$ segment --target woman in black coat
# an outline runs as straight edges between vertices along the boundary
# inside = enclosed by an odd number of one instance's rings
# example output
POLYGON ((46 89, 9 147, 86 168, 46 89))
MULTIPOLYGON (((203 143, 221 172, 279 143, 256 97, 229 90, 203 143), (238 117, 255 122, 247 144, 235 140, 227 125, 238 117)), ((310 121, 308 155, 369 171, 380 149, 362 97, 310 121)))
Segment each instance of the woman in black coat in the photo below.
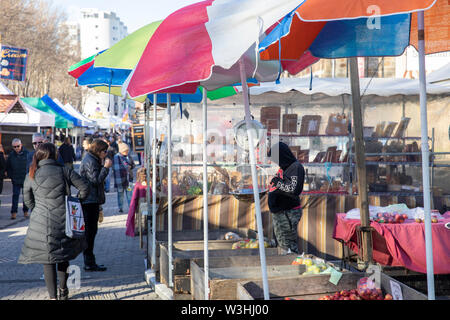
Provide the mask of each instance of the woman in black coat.
POLYGON ((81 201, 85 219, 85 229, 87 244, 87 248, 83 251, 85 268, 86 271, 104 271, 107 269, 102 265, 97 265, 94 253, 94 243, 98 228, 98 222, 100 209, 100 205, 105 204, 105 195, 104 182, 109 173, 109 169, 112 165, 111 159, 105 159, 107 154, 108 144, 104 141, 100 139, 95 139, 89 147, 89 149, 82 161, 80 167, 80 176, 84 178, 88 183, 90 188, 89 196, 81 201))
POLYGON ((67 284, 69 261, 75 259, 83 250, 86 246, 85 240, 72 239, 65 235, 65 222, 67 186, 73 186, 79 190, 78 198, 86 198, 89 192, 89 186, 75 171, 65 168, 56 162, 56 147, 50 143, 46 143, 39 146, 35 152, 29 172, 24 183, 24 202, 32 211, 30 222, 20 257, 18 262, 24 264, 38 263, 44 265, 44 276, 50 299, 56 299, 57 275, 59 279, 59 291, 60 299, 64 300, 68 298, 67 284))

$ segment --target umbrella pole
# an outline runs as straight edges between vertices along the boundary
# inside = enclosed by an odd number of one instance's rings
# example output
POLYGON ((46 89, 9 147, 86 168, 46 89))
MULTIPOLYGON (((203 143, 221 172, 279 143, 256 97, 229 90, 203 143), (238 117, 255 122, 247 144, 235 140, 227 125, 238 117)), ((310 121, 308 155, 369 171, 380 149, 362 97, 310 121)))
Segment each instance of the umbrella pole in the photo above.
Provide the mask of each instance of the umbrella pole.
POLYGON ((418 11, 418 36, 419 58, 420 100, 421 128, 421 141, 422 163, 423 192, 425 216, 424 219, 425 234, 426 256, 427 275, 428 297, 429 300, 435 300, 434 273, 432 242, 431 212, 430 187, 429 156, 428 134, 427 115, 426 74, 425 63, 425 50, 424 17, 424 11, 418 11))
POLYGON ((205 295, 204 299, 209 301, 209 266, 208 243, 208 226, 209 222, 208 211, 208 182, 207 159, 207 92, 206 88, 203 88, 202 118, 203 128, 203 213, 204 235, 204 269, 205 273, 204 278, 205 295))
MULTIPOLYGON (((146 98, 144 106, 145 118, 144 116, 145 122, 145 134, 144 136, 146 141, 144 151, 144 166, 146 169, 146 183, 147 181, 146 190, 146 194, 147 214, 149 209, 150 201, 150 183, 149 185, 150 177, 150 160, 149 151, 150 141, 149 136, 150 138, 149 121, 150 103, 148 98, 146 98)), ((146 252, 146 256, 147 262, 149 257, 149 250, 150 236, 149 238, 150 232, 148 227, 149 225, 148 214, 147 216, 147 239, 146 252)))
POLYGON ((156 174, 157 170, 156 165, 156 157, 157 137, 156 139, 157 131, 157 94, 154 94, 153 115, 153 143, 152 156, 153 160, 152 165, 153 165, 152 184, 152 265, 155 266, 156 264, 156 174))
POLYGON ((240 74, 243 91, 245 110, 245 118, 249 143, 249 151, 254 195, 255 209, 257 224, 260 256, 263 285, 264 297, 265 300, 269 300, 269 289, 266 262, 263 227, 261 212, 260 200, 256 167, 256 162, 254 140, 254 133, 251 129, 251 117, 250 112, 248 90, 246 74, 243 60, 242 57, 239 61, 240 69, 240 74))
POLYGON ((351 90, 352 97, 353 117, 353 124, 355 140, 355 152, 357 176, 358 194, 358 206, 360 209, 362 248, 359 249, 362 251, 362 258, 366 268, 372 261, 372 234, 370 228, 370 221, 368 200, 367 187, 367 180, 365 160, 365 154, 363 132, 363 121, 362 116, 359 79, 357 57, 349 58, 351 90))
POLYGON ((168 267, 169 275, 169 287, 173 287, 173 264, 172 266, 173 260, 172 252, 173 246, 172 231, 172 145, 171 147, 172 139, 172 124, 171 103, 171 99, 170 94, 167 94, 167 107, 169 119, 168 130, 168 146, 167 144, 168 151, 168 175, 167 179, 168 183, 168 247, 169 263, 168 267))

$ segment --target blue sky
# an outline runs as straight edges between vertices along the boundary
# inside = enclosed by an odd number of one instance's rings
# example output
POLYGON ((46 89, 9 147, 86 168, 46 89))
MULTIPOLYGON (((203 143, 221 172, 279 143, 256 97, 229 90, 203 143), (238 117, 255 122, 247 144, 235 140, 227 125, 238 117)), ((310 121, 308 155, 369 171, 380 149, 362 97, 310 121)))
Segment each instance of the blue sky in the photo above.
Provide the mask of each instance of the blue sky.
POLYGON ((77 20, 78 14, 80 8, 97 8, 101 10, 115 12, 128 28, 128 32, 131 33, 151 22, 163 19, 172 12, 180 8, 193 3, 199 2, 201 0, 49 0, 47 1, 52 2, 55 7, 60 7, 66 11, 70 20, 77 20))

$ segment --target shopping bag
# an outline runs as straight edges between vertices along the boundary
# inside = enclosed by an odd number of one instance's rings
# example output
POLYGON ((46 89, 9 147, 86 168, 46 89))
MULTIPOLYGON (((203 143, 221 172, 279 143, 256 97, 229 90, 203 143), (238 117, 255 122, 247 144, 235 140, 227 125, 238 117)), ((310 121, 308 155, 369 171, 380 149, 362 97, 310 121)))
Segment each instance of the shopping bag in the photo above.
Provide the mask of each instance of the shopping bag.
POLYGON ((79 199, 71 196, 66 196, 66 217, 65 232, 67 237, 75 239, 79 239, 85 237, 85 224, 83 212, 79 199))

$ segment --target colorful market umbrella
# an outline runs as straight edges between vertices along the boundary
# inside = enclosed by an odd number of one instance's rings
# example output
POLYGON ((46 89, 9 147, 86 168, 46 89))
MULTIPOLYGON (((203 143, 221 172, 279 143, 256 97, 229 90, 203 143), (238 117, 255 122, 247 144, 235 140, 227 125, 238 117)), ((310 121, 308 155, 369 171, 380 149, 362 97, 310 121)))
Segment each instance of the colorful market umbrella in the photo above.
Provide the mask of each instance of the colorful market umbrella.
POLYGON ((353 0, 343 0, 330 3, 324 0, 308 0, 284 18, 260 44, 261 60, 272 60, 276 59, 289 60, 297 59, 308 50, 317 58, 343 58, 353 56, 397 56, 402 54, 407 46, 411 44, 417 48, 417 15, 416 11, 429 9, 425 13, 425 21, 427 28, 425 40, 427 49, 426 53, 436 53, 450 50, 450 35, 448 31, 448 2, 444 0, 426 0, 378 1, 360 0, 356 6, 353 0))
MULTIPOLYGON (((450 4, 447 0, 385 1, 357 1, 345 0, 330 2, 322 0, 309 0, 284 18, 260 44, 263 59, 297 59, 308 50, 316 57, 327 58, 337 58, 361 56, 400 56, 408 45, 413 45, 419 50, 421 120, 422 134, 422 159, 424 203, 424 208, 426 213, 425 234, 428 288, 429 299, 434 299, 433 261, 430 210, 429 155, 426 103, 425 53, 434 53, 450 50, 450 35, 448 31, 448 22, 450 18, 450 4), (300 34, 309 34, 309 37, 301 37, 300 34)), ((352 81, 352 95, 359 97, 359 86, 357 80, 354 86, 352 81)), ((353 68, 357 70, 355 62, 353 68)))
POLYGON ((126 37, 115 44, 110 48, 96 57, 94 63, 94 67, 99 68, 121 69, 130 70, 134 69, 142 55, 148 42, 161 23, 163 21, 157 21, 146 25, 126 37))
MULTIPOLYGON (((163 21, 156 21, 145 26, 139 29, 115 44, 110 48, 88 58, 71 67, 71 70, 80 65, 84 68, 78 67, 78 72, 72 74, 78 78, 78 84, 87 86, 99 92, 107 93, 122 97, 122 86, 140 59, 145 48, 156 30, 163 21)), ((202 94, 198 89, 195 93, 187 95, 179 94, 172 95, 172 102, 186 102, 190 103, 201 102, 202 94)), ((212 96, 212 99, 218 99, 230 96, 236 94, 236 90, 232 88, 225 88, 215 92, 208 92, 208 97, 212 96)), ((132 99, 136 101, 144 102, 147 96, 143 95, 132 99)), ((166 95, 159 95, 158 101, 164 103, 166 95)), ((153 95, 149 95, 150 101, 153 102, 153 95)))
POLYGON ((95 54, 69 67, 68 74, 77 79, 82 74, 94 64, 94 59, 97 54, 95 54))
POLYGON ((265 1, 263 6, 259 0, 209 0, 196 3, 178 10, 167 17, 160 25, 151 38, 134 72, 127 90, 131 97, 160 92, 164 90, 180 90, 184 93, 193 93, 199 85, 212 90, 240 81, 238 61, 246 51, 246 63, 251 62, 246 67, 247 78, 255 77, 259 81, 272 81, 278 76, 280 69, 278 64, 268 65, 254 57, 252 62, 249 56, 256 56, 250 49, 259 39, 263 32, 289 12, 296 8, 303 1, 293 0, 265 1), (256 66, 261 69, 272 68, 272 72, 259 74, 255 73, 256 66), (214 75, 219 75, 218 79, 214 79, 214 75))

